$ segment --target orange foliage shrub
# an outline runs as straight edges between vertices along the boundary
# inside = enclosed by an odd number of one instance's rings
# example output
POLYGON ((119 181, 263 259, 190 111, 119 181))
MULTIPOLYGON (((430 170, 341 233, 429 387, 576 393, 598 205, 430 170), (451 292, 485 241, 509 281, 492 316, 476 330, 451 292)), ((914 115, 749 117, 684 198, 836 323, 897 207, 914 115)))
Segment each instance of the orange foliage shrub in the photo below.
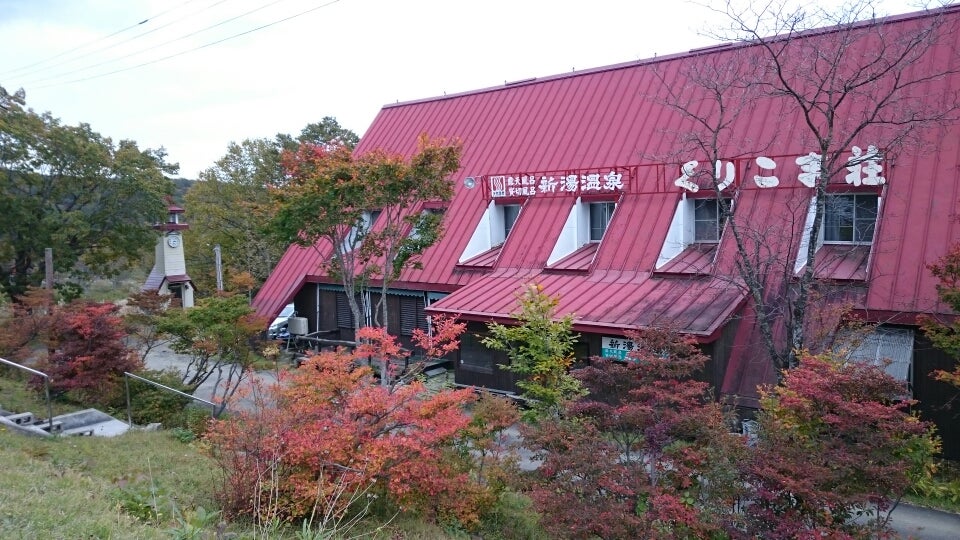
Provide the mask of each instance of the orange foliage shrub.
MULTIPOLYGON (((405 354, 390 336, 378 329, 365 329, 358 333, 366 342, 352 352, 345 349, 312 355, 295 371, 277 385, 267 399, 257 399, 257 408, 214 423, 207 437, 225 474, 224 507, 234 513, 253 515, 260 519, 301 519, 318 513, 344 515, 373 496, 384 496, 397 507, 422 513, 430 519, 455 520, 468 527, 478 523, 481 512, 495 501, 495 493, 474 474, 469 441, 477 428, 464 408, 475 400, 472 390, 443 390, 431 393, 420 380, 397 386, 382 386, 361 361, 369 357, 388 359, 405 354)), ((421 341, 428 352, 446 350, 435 341, 421 341)))

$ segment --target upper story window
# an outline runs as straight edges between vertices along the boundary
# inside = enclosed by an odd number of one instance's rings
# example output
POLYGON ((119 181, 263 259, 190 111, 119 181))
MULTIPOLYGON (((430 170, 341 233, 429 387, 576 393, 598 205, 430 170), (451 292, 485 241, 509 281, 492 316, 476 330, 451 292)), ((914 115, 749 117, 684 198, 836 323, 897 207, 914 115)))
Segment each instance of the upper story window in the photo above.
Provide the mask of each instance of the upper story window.
MULTIPOLYGON (((458 264, 462 264, 485 252, 490 252, 492 256, 484 260, 480 266, 490 267, 495 261, 499 252, 499 247, 503 245, 512 230, 515 226, 521 212, 522 204, 499 204, 495 201, 490 201, 460 258, 458 264)), ((471 261, 471 266, 478 261, 471 261)))
POLYGON ((382 213, 382 210, 378 209, 373 209, 375 210, 370 210, 364 213, 363 217, 364 225, 365 230, 371 230, 372 226, 377 220, 382 213))
POLYGON ((500 242, 504 242, 509 235, 520 213, 521 205, 517 204, 509 204, 507 205, 499 205, 502 210, 503 224, 503 237, 500 242))
POLYGON ((867 244, 872 243, 878 214, 879 198, 877 194, 832 194, 827 196, 825 203, 823 242, 858 243, 867 244))
POLYGON ((665 267, 669 262, 689 248, 701 253, 710 253, 711 264, 728 218, 734 210, 734 199, 726 197, 719 198, 717 193, 708 193, 695 197, 687 197, 685 193, 679 201, 655 267, 658 270, 665 267))
POLYGON ((412 239, 420 239, 424 230, 424 228, 428 226, 431 220, 442 220, 444 209, 440 208, 427 208, 422 210, 410 230, 408 237, 412 239))
POLYGON ((609 200, 595 200, 591 202, 578 198, 572 206, 547 262, 548 267, 562 261, 572 254, 577 253, 579 257, 574 267, 567 265, 568 261, 562 263, 564 270, 576 269, 581 270, 587 270, 595 255, 610 223, 617 206, 617 202, 609 200))
MULTIPOLYGON (((708 242, 715 242, 719 241, 722 230, 725 223, 725 219, 720 202, 714 198, 708 199, 693 199, 693 219, 694 223, 693 232, 693 243, 708 242)), ((729 206, 729 200, 725 200, 723 206, 729 206)))
POLYGON ((369 233, 377 219, 381 214, 383 210, 377 209, 369 210, 363 212, 360 218, 357 222, 351 229, 343 241, 343 252, 350 252, 357 247, 362 242, 365 235, 369 233))
POLYGON ((597 202, 589 204, 589 242, 598 242, 602 240, 616 206, 615 202, 597 202))

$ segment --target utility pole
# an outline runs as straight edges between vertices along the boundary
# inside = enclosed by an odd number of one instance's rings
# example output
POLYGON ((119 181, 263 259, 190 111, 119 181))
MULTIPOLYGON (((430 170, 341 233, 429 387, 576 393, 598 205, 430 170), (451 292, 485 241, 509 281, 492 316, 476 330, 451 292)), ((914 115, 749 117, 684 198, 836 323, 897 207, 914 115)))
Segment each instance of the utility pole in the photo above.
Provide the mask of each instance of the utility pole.
POLYGON ((216 244, 214 247, 215 262, 216 276, 216 287, 218 291, 223 291, 222 267, 221 256, 221 248, 220 244, 216 244))
POLYGON ((45 248, 45 287, 48 291, 52 291, 54 287, 53 280, 54 280, 53 259, 53 252, 52 248, 45 248))

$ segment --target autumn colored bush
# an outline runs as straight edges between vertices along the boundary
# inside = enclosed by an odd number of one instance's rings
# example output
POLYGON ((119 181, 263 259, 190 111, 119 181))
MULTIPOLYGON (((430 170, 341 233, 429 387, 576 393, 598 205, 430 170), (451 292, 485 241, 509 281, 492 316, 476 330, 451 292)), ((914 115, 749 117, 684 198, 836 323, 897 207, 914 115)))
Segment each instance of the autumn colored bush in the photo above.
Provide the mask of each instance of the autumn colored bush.
POLYGON ((544 462, 533 474, 529 494, 544 517, 544 526, 559 538, 709 538, 733 526, 735 502, 744 489, 738 482, 739 462, 747 448, 738 436, 730 434, 719 406, 713 402, 708 385, 691 378, 706 360, 692 341, 668 332, 651 330, 628 336, 640 346, 622 363, 599 358, 572 373, 590 394, 566 405, 564 416, 524 429, 525 442, 544 462))
MULTIPOLYGON (((418 512, 433 520, 456 523, 468 528, 476 526, 484 510, 496 502, 496 493, 475 474, 472 454, 461 449, 476 428, 465 409, 475 399, 472 390, 443 390, 430 393, 419 379, 393 386, 382 386, 363 362, 370 356, 387 359, 405 354, 382 329, 364 328, 358 334, 365 343, 354 351, 344 349, 314 354, 274 388, 254 391, 255 408, 213 423, 207 439, 224 473, 224 507, 229 513, 253 515, 259 520, 297 520, 320 514, 342 516, 363 509, 370 497, 383 497, 396 508, 418 512)), ((414 337, 426 351, 444 351, 436 336, 419 333, 414 337)))
MULTIPOLYGON (((954 317, 942 318, 926 315, 920 318, 922 329, 935 346, 944 351, 957 360, 953 370, 938 370, 933 373, 934 377, 940 381, 960 387, 960 318, 954 317)), ((953 310, 960 313, 960 245, 955 245, 949 252, 936 262, 927 267, 939 281, 937 288, 939 299, 953 310)))
POLYGON ((930 425, 907 411, 913 400, 903 399, 905 387, 876 366, 838 361, 828 356, 808 356, 802 358, 799 367, 785 372, 782 384, 764 391, 759 416, 759 438, 745 477, 752 489, 751 503, 745 507, 746 529, 755 537, 771 538, 822 537, 840 538, 879 537, 889 533, 888 523, 889 513, 915 481, 930 474, 939 444, 930 425), (852 518, 863 515, 867 518, 854 522, 852 518))
MULTIPOLYGON (((126 347, 123 341, 124 333, 123 322, 117 314, 119 307, 111 303, 97 303, 77 301, 65 306, 59 306, 52 310, 47 328, 49 355, 38 364, 39 368, 50 376, 50 391, 56 395, 70 394, 83 403, 104 407, 116 402, 121 392, 124 371, 133 372, 142 369, 143 365, 136 352, 126 347)), ((35 388, 42 391, 44 382, 35 378, 32 383, 35 388)))

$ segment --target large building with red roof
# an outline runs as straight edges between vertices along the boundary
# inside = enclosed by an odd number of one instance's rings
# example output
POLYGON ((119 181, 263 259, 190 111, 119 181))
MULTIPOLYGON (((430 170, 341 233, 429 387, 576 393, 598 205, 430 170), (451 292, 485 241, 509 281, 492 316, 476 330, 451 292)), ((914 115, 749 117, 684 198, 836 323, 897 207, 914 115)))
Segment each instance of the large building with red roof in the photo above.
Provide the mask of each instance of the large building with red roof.
MULTIPOLYGON (((391 285, 392 333, 407 337, 431 313, 452 313, 471 324, 453 361, 456 383, 514 392, 513 376, 499 367, 507 358, 483 347, 477 339, 490 321, 509 323, 517 309, 517 293, 532 282, 560 299, 559 312, 574 314, 574 329, 581 334, 577 356, 622 356, 631 345, 624 332, 647 327, 668 327, 696 338, 713 361, 705 374, 722 398, 746 409, 757 405, 758 385, 776 382, 776 373, 759 336, 755 306, 738 268, 740 253, 717 199, 726 199, 740 228, 759 241, 755 262, 769 265, 768 306, 788 303, 808 250, 816 250, 814 273, 826 294, 860 318, 879 325, 858 350, 860 355, 891 358, 887 370, 909 382, 925 413, 943 426, 954 422, 953 413, 933 408, 951 390, 927 377, 930 370, 949 367, 951 360, 932 348, 916 327, 919 314, 952 314, 938 299, 935 279, 926 267, 960 241, 960 126, 950 120, 919 123, 904 138, 889 125, 862 129, 845 150, 855 164, 830 180, 823 232, 813 247, 803 240, 813 203, 808 155, 818 150, 795 101, 743 87, 739 96, 754 96, 734 114, 715 147, 719 161, 688 143, 699 128, 695 116, 710 116, 708 86, 689 78, 707 66, 742 65, 761 52, 758 45, 734 44, 520 82, 465 93, 384 106, 359 143, 357 154, 379 148, 411 156, 421 134, 462 141, 463 151, 453 199, 443 207, 445 236, 422 255, 422 268, 408 269, 391 285), (705 183, 695 173, 705 169, 713 181, 705 183)), ((863 32, 883 37, 851 40, 838 71, 855 68, 881 40, 914 35, 936 25, 940 31, 903 73, 916 80, 898 113, 909 103, 942 106, 960 86, 960 32, 948 30, 960 24, 960 9, 950 8, 804 34, 792 40, 836 40, 863 32)), ((324 251, 291 246, 254 300, 258 312, 270 318, 292 301, 312 333, 335 339, 353 339, 353 323, 341 285, 322 270, 324 251)), ((850 92, 837 135, 870 112, 877 94, 850 92)), ((811 314, 810 333, 834 337, 836 302, 811 314)), ((958 453, 957 434, 940 431, 952 453, 958 453)))

